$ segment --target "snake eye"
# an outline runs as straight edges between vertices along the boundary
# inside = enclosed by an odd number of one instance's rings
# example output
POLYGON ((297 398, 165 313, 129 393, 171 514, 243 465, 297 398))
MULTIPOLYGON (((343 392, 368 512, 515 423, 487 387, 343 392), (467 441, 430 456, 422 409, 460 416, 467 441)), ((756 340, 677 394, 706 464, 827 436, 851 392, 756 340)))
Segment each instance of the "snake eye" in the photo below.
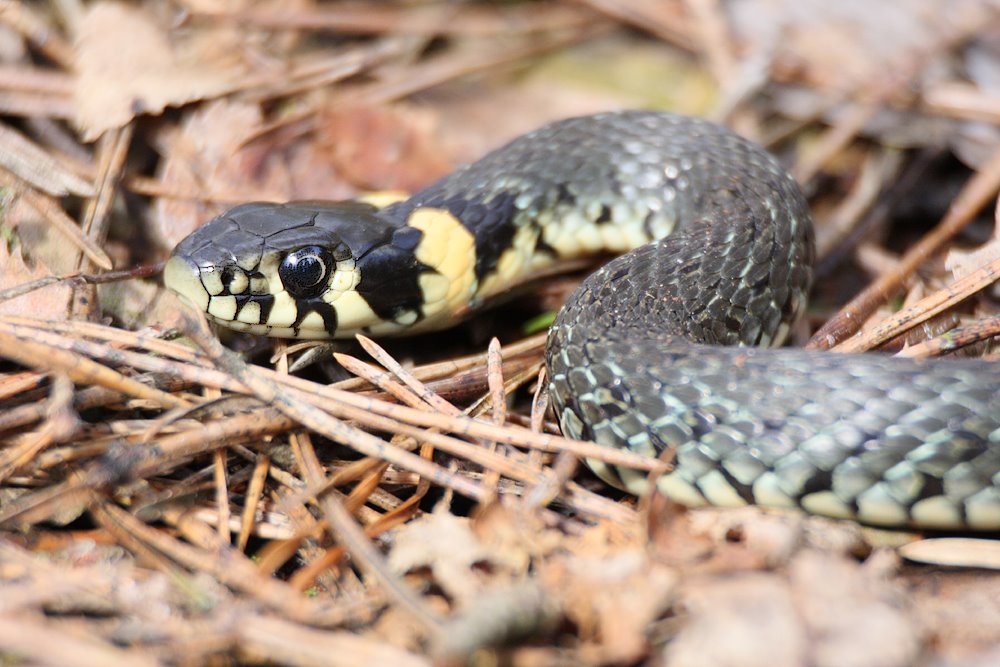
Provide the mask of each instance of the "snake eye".
POLYGON ((333 263, 329 253, 321 247, 315 246, 307 246, 289 254, 283 259, 279 268, 279 275, 284 286, 291 295, 297 298, 308 298, 318 296, 327 288, 329 270, 333 263))

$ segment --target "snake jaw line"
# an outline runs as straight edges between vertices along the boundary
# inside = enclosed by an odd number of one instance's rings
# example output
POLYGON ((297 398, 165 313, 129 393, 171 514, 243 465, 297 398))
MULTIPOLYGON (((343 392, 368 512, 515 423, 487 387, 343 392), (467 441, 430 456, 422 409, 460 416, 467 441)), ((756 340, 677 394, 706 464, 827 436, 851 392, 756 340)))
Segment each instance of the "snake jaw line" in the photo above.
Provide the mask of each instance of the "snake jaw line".
POLYGON ((207 311, 211 297, 201 280, 201 272, 198 267, 184 257, 174 254, 168 261, 164 268, 164 282, 166 286, 177 294, 185 301, 201 311, 207 311))

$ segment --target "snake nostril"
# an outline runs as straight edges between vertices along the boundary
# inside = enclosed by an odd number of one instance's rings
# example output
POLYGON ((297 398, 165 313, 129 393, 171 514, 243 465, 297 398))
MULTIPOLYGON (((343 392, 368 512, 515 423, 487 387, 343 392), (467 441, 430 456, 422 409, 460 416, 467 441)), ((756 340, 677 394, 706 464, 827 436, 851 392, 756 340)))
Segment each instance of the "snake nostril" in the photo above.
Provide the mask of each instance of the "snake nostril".
POLYGON ((339 264, 343 262, 354 259, 353 253, 348 245, 342 242, 340 242, 333 251, 333 260, 339 264))

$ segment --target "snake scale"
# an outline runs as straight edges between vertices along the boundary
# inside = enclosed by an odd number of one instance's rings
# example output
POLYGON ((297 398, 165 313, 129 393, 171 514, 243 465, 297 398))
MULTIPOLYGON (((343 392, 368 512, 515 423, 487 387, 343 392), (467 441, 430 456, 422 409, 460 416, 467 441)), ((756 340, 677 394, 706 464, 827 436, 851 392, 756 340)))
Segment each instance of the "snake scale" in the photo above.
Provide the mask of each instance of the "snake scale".
MULTIPOLYGON (((664 495, 688 505, 800 507, 808 512, 884 526, 1000 531, 1000 366, 973 360, 916 361, 875 354, 849 355, 777 348, 804 309, 812 278, 813 232, 807 204, 797 184, 768 152, 722 127, 697 119, 661 112, 626 111, 562 120, 523 136, 405 199, 241 205, 207 223, 178 245, 165 270, 165 283, 213 319, 238 330, 275 336, 306 338, 350 337, 358 332, 386 335, 445 328, 511 284, 555 261, 608 251, 624 253, 587 278, 558 315, 550 331, 546 354, 555 411, 566 435, 655 456, 668 447, 674 451, 674 468, 655 482, 664 495)), ((647 491, 646 474, 589 462, 603 479, 637 493, 647 491)))

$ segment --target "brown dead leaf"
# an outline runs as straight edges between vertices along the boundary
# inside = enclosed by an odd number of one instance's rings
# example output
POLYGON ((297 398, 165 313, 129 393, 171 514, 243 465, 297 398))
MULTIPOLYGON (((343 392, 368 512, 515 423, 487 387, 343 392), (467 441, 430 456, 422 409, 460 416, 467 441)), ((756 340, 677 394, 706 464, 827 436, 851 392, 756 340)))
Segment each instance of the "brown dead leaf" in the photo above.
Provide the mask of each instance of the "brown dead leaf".
POLYGON ((727 572, 781 567, 791 560, 804 548, 814 548, 836 554, 866 556, 872 549, 865 534, 857 524, 808 515, 794 510, 787 511, 748 506, 741 508, 717 508, 709 507, 693 509, 674 516, 662 511, 652 517, 668 516, 667 521, 659 520, 650 523, 650 537, 654 556, 657 560, 675 565, 693 573, 727 572))
POLYGON ((811 659, 806 663, 820 667, 839 667, 845 665, 860 667, 903 667, 916 664, 922 645, 915 624, 901 604, 901 592, 880 576, 850 559, 814 550, 804 550, 791 563, 789 577, 796 606, 801 617, 806 623, 811 641, 811 659))
POLYGON ((728 578, 698 579, 686 586, 683 597, 683 605, 687 612, 682 629, 665 650, 665 663, 677 667, 798 667, 809 664, 807 628, 798 614, 787 584, 779 575, 760 573, 741 573, 728 578))
POLYGON ((789 565, 788 574, 755 572, 732 573, 728 576, 690 577, 683 586, 680 607, 686 610, 683 627, 665 651, 666 664, 683 666, 796 667, 800 665, 831 667, 846 665, 861 667, 903 667, 916 663, 921 643, 915 624, 905 609, 898 591, 884 578, 881 569, 875 571, 849 558, 808 548, 796 553, 789 565))
POLYGON ((231 203, 256 200, 279 201, 314 198, 346 198, 355 192, 339 178, 322 151, 311 141, 288 142, 270 132, 255 139, 264 126, 264 119, 258 104, 220 100, 208 104, 187 116, 182 127, 168 127, 158 136, 158 146, 164 157, 159 176, 165 187, 171 191, 192 194, 190 199, 158 198, 152 226, 153 234, 167 247, 171 247, 209 218, 222 212, 231 203), (207 203, 202 200, 218 198, 230 203, 207 203))
MULTIPOLYGON (((408 611, 395 606, 391 606, 374 616, 371 629, 368 635, 390 645, 409 650, 419 650, 427 638, 426 627, 408 611)), ((426 599, 433 608, 443 614, 448 612, 447 606, 441 598, 436 596, 431 596, 426 599)))
POLYGON ((611 664, 632 664, 648 652, 647 627, 674 603, 678 577, 675 570, 652 562, 642 546, 616 550, 613 554, 593 555, 575 554, 554 558, 542 566, 540 575, 550 595, 560 600, 565 614, 579 629, 581 637, 593 644, 588 649, 588 663, 611 664))
POLYGON ((624 108, 667 108, 683 113, 703 115, 710 110, 715 98, 715 86, 703 68, 693 67, 690 60, 662 44, 639 41, 614 33, 541 59, 515 79, 502 86, 464 84, 438 93, 430 90, 429 97, 439 94, 445 99, 440 108, 441 141, 446 151, 461 162, 474 160, 505 142, 556 119, 624 108), (658 85, 649 87, 649 81, 657 81, 658 85))
POLYGON ((995 573, 976 571, 944 571, 939 569, 917 568, 907 580, 907 587, 913 599, 912 613, 927 634, 926 638, 942 657, 938 665, 975 665, 984 667, 1000 664, 996 659, 1000 651, 1000 635, 997 630, 1000 625, 1000 577, 995 573))
MULTIPOLYGON (((0 303, 0 314, 21 315, 59 320, 64 319, 71 292, 70 287, 66 284, 55 284, 31 292, 16 298, 0 303)), ((10 248, 6 241, 0 240, 0 291, 34 280, 52 275, 47 269, 39 264, 29 265, 19 250, 10 248)))
POLYGON ((503 562, 507 568, 518 574, 526 573, 532 560, 546 556, 564 546, 565 535, 560 531, 547 526, 537 514, 518 511, 501 503, 492 503, 478 510, 471 525, 479 540, 489 548, 494 560, 503 562))
POLYGON ((1000 258, 1000 206, 998 206, 997 213, 998 221, 995 225, 992 237, 985 243, 971 251, 953 247, 947 252, 945 259, 945 268, 953 273, 955 279, 960 279, 978 270, 984 266, 1000 258))
POLYGON ((217 44, 214 55, 176 44, 153 16, 138 7, 112 2, 100 2, 91 6, 80 22, 75 48, 75 66, 78 74, 75 84, 76 122, 81 129, 85 141, 95 141, 105 130, 123 126, 140 113, 160 114, 164 108, 226 93, 239 86, 243 69, 236 61, 220 59, 217 44))
POLYGON ((389 565, 398 572, 404 573, 420 568, 429 568, 436 583, 450 596, 460 603, 472 601, 483 585, 483 580, 472 571, 475 565, 493 562, 493 554, 476 536, 472 530, 468 519, 451 515, 445 510, 435 510, 434 512, 412 521, 395 531, 395 545, 389 555, 389 565))
POLYGON ((452 170, 454 163, 447 151, 443 150, 437 130, 437 114, 406 105, 381 106, 338 106, 321 114, 317 124, 317 143, 322 146, 337 169, 347 181, 364 190, 399 190, 411 192, 423 187, 452 170))
POLYGON ((244 143, 263 121, 258 105, 222 100, 210 103, 188 115, 182 127, 168 126, 155 138, 162 157, 158 176, 164 187, 171 191, 192 193, 190 199, 158 198, 155 202, 155 214, 152 218, 151 232, 167 247, 172 247, 210 217, 222 212, 224 205, 205 202, 200 197, 210 198, 220 192, 245 188, 248 193, 255 187, 265 192, 273 188, 281 192, 287 180, 284 174, 273 175, 264 156, 254 149, 243 149, 244 143), (249 178, 247 172, 255 174, 257 178, 249 178))
POLYGON ((914 0, 898 3, 872 3, 867 0, 775 0, 768 2, 742 0, 725 4, 734 30, 742 44, 744 58, 771 51, 775 65, 775 74, 779 79, 803 81, 830 92, 843 92, 866 82, 888 77, 946 36, 956 23, 976 20, 976 14, 990 11, 982 0, 914 0))
POLYGON ((548 636, 560 625, 562 615, 556 598, 532 579, 498 587, 487 588, 476 597, 475 604, 467 606, 462 612, 449 619, 433 650, 438 665, 474 664, 470 658, 483 648, 508 646, 533 637, 548 636))

